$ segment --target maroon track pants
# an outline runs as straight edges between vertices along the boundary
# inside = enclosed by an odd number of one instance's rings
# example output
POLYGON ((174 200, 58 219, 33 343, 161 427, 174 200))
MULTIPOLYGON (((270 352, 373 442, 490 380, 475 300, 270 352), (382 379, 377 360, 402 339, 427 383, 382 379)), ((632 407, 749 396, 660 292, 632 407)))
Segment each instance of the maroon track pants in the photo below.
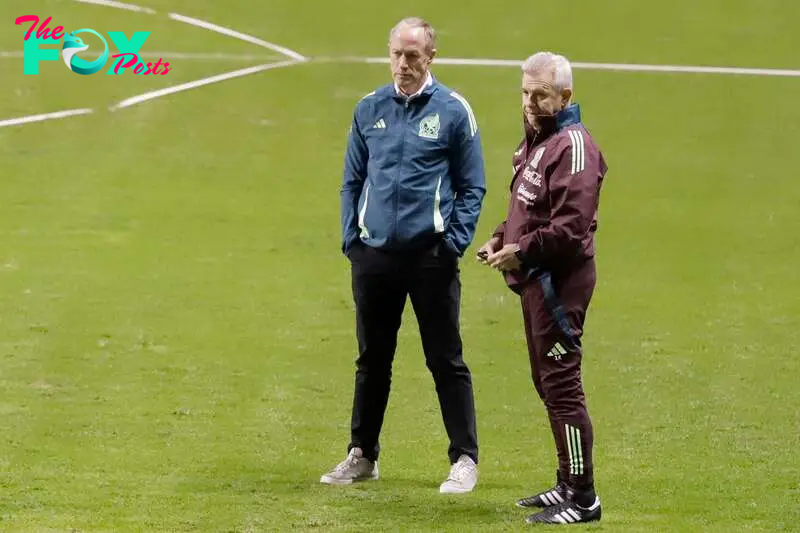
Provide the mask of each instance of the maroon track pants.
POLYGON ((580 342, 585 317, 596 281, 595 261, 591 259, 565 275, 546 275, 533 278, 522 287, 520 291, 533 383, 547 410, 556 445, 559 464, 559 477, 578 490, 594 486, 592 456, 593 434, 592 425, 587 409, 581 378, 582 352, 580 342))

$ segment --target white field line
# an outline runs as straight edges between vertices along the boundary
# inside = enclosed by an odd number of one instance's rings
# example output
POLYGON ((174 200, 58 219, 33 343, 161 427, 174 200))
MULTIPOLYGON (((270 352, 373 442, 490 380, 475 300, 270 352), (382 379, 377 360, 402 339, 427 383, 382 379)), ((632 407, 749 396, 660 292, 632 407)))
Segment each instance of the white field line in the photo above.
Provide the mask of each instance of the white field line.
POLYGON ((168 18, 181 22, 199 27, 236 38, 275 51, 291 58, 296 61, 307 61, 306 57, 292 50, 257 38, 243 33, 208 22, 174 13, 170 13, 168 18))
POLYGON ((283 62, 260 65, 230 72, 158 90, 149 92, 123 100, 110 108, 111 111, 129 107, 158 98, 172 94, 232 79, 246 76, 273 69, 292 66, 302 63, 302 61, 293 60, 283 61, 283 62))
MULTIPOLYGON (((697 66, 665 65, 606 63, 572 62, 571 66, 576 69, 645 72, 690 73, 766 76, 793 77, 800 77, 800 70, 727 67, 697 66)), ((433 64, 446 65, 475 66, 506 67, 521 67, 522 61, 518 60, 478 59, 448 58, 437 58, 433 64)), ((378 57, 368 57, 364 58, 352 57, 341 60, 374 64, 384 64, 389 62, 388 58, 378 57)), ((336 61, 336 58, 326 58, 325 61, 336 61)))
POLYGON ((689 73, 764 76, 795 77, 800 77, 800 70, 729 67, 695 66, 669 65, 627 64, 603 63, 582 63, 579 62, 571 64, 577 69, 595 70, 629 71, 648 72, 689 73))
POLYGON ((122 9, 137 12, 141 12, 149 14, 154 14, 157 12, 152 9, 131 4, 124 3, 112 0, 75 0, 78 2, 89 4, 99 5, 114 8, 122 9))
POLYGON ((28 116, 4 120, 0 121, 0 128, 4 127, 20 125, 30 123, 66 118, 74 116, 84 115, 93 113, 93 109, 72 109, 74 110, 69 110, 51 113, 28 116))
MULTIPOLYGON (((282 59, 284 56, 262 54, 263 55, 247 54, 205 53, 195 53, 147 51, 143 51, 138 54, 142 58, 160 58, 170 60, 223 61, 269 61, 282 59)), ((19 59, 24 58, 24 51, 0 51, 0 59, 7 58, 14 58, 19 59)), ((93 59, 99 57, 99 54, 94 54, 89 53, 81 56, 85 59, 93 59)))
MULTIPOLYGON (((691 73, 792 77, 800 77, 800 70, 733 67, 663 65, 607 63, 571 62, 573 68, 585 70, 601 70, 647 72, 691 73)), ((190 53, 163 51, 144 51, 139 55, 144 58, 159 58, 172 60, 221 61, 266 61, 278 59, 283 56, 277 56, 250 54, 204 53, 190 53)), ((467 66, 511 67, 519 67, 522 62, 517 60, 447 58, 438 58, 434 63, 442 65, 467 66)), ((374 64, 387 64, 389 59, 380 57, 319 57, 302 59, 322 63, 335 63, 350 62, 374 64)), ((0 51, 0 59, 7 58, 24 58, 24 51, 0 51)), ((85 58, 90 59, 98 55, 87 54, 85 58)))

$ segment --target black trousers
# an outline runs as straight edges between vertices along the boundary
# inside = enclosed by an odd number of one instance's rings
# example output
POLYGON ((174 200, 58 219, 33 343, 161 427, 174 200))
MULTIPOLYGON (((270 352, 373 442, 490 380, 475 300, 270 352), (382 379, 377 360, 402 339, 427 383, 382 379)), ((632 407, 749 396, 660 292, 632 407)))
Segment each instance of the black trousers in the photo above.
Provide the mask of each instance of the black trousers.
POLYGON ((464 453, 478 463, 478 450, 473 391, 470 371, 462 358, 462 344, 459 329, 460 283, 457 257, 439 243, 419 250, 396 252, 378 250, 357 242, 348 254, 352 264, 352 286, 356 309, 357 336, 359 352, 356 362, 355 387, 351 424, 351 441, 348 448, 359 447, 368 459, 377 460, 380 450, 379 437, 390 392, 392 367, 403 310, 409 295, 417 319, 427 366, 433 376, 444 423, 450 442, 448 454, 452 464, 464 453))

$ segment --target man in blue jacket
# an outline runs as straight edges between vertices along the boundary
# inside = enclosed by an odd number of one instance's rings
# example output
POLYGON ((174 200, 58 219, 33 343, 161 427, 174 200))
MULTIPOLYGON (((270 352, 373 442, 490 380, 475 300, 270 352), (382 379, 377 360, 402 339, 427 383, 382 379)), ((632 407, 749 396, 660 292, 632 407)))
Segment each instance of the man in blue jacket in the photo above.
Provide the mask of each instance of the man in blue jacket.
POLYGON ((434 379, 445 427, 449 438, 450 474, 440 488, 440 493, 470 493, 477 481, 478 449, 471 374, 462 357, 462 344, 459 331, 460 286, 458 260, 472 241, 485 192, 485 179, 481 143, 476 119, 466 99, 434 79, 429 70, 435 54, 435 31, 424 19, 407 18, 392 29, 389 41, 391 73, 395 81, 364 97, 356 106, 348 143, 341 196, 342 250, 351 261, 359 353, 356 363, 355 389, 348 457, 320 479, 323 484, 344 484, 378 478, 379 436, 390 391, 391 371, 405 301, 409 295, 418 321, 426 363, 434 379))

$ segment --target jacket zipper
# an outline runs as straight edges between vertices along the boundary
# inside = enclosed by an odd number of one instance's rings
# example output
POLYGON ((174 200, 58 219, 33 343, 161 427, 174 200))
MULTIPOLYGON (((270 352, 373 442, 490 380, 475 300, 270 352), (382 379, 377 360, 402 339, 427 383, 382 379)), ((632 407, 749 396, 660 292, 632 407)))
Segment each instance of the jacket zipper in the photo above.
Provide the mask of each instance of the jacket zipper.
POLYGON ((395 181, 394 186, 394 192, 393 196, 394 200, 392 213, 393 217, 392 230, 389 236, 387 236, 387 240, 391 243, 394 239, 396 232, 397 218, 398 214, 399 192, 399 181, 402 176, 404 157, 404 152, 406 141, 407 120, 409 105, 409 101, 407 98, 404 104, 402 137, 400 157, 399 162, 398 177, 395 181))

